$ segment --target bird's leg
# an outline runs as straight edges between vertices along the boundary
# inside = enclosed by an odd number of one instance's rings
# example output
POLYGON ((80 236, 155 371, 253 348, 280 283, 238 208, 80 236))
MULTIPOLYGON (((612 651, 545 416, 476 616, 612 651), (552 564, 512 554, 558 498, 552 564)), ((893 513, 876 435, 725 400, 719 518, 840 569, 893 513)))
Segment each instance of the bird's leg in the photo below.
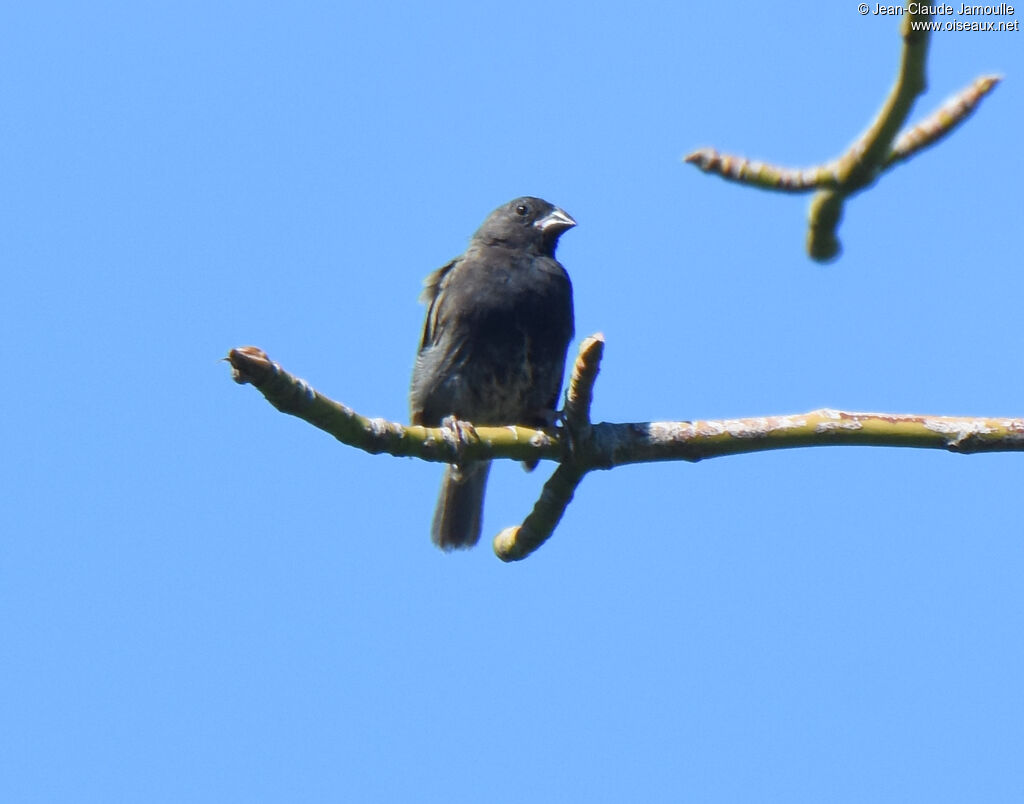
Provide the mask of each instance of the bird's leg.
POLYGON ((459 472, 464 465, 463 452, 466 445, 478 440, 474 426, 468 421, 460 419, 454 414, 441 419, 441 428, 450 433, 450 440, 456 452, 457 460, 453 465, 459 472))
POLYGON ((551 412, 552 428, 557 424, 560 437, 564 442, 565 446, 565 453, 569 461, 575 460, 576 450, 576 440, 574 431, 567 418, 564 406, 563 409, 551 412))
POLYGON ((541 417, 544 428, 553 430, 564 424, 564 410, 547 410, 542 412, 541 417))

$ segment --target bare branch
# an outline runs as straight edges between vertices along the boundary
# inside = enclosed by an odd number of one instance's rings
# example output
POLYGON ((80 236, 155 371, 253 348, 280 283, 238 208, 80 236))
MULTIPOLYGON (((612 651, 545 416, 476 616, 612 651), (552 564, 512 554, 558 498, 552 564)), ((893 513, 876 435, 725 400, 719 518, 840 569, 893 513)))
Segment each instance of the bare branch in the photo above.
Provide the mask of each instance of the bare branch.
POLYGON ((560 460, 563 449, 558 437, 548 432, 519 426, 474 428, 476 439, 458 444, 450 428, 405 425, 380 418, 366 417, 316 391, 303 380, 289 373, 257 347, 246 346, 230 350, 226 360, 231 364, 235 381, 241 384, 253 384, 277 410, 304 420, 346 444, 373 454, 387 454, 444 463, 493 457, 514 458, 521 461, 541 459, 560 460))
POLYGON ((579 438, 589 438, 590 422, 590 409, 593 397, 593 388, 599 369, 600 360, 603 355, 604 341, 603 335, 599 333, 585 339, 582 343, 570 377, 569 385, 566 393, 565 420, 567 428, 579 438))
POLYGON ((883 167, 887 169, 919 153, 937 142, 950 133, 972 114, 985 96, 1002 80, 1001 76, 989 75, 980 77, 945 102, 942 106, 916 125, 902 132, 887 155, 883 167))
POLYGON ((541 495, 534 507, 521 526, 506 528, 495 537, 493 547, 495 554, 504 561, 509 562, 523 559, 537 549, 549 538, 587 471, 574 464, 561 464, 543 487, 541 495))
POLYGON ((918 96, 926 90, 925 69, 930 33, 922 23, 931 22, 932 14, 910 13, 910 8, 929 9, 928 4, 908 3, 901 24, 903 43, 900 68, 894 85, 880 111, 866 131, 837 159, 821 165, 802 169, 784 167, 720 153, 712 148, 698 149, 685 157, 684 161, 723 178, 763 189, 790 193, 816 191, 809 208, 807 252, 816 261, 827 262, 837 258, 842 248, 837 233, 846 199, 873 184, 882 173, 937 142, 964 121, 1001 79, 996 76, 984 76, 979 78, 919 124, 898 134, 918 96))
POLYGON ((634 463, 678 460, 694 462, 715 457, 786 448, 846 445, 940 449, 958 453, 1024 452, 1024 418, 930 416, 856 412, 822 409, 800 414, 721 420, 591 424, 589 408, 604 342, 599 334, 584 340, 570 380, 565 417, 566 427, 556 432, 516 426, 474 428, 477 439, 456 446, 449 429, 412 426, 363 416, 326 397, 272 361, 258 347, 233 348, 228 356, 236 382, 253 384, 278 410, 301 418, 347 444, 374 454, 384 453, 438 462, 481 459, 552 460, 560 464, 545 486, 538 502, 520 527, 504 529, 494 540, 494 550, 504 561, 523 559, 551 535, 586 472, 634 463))

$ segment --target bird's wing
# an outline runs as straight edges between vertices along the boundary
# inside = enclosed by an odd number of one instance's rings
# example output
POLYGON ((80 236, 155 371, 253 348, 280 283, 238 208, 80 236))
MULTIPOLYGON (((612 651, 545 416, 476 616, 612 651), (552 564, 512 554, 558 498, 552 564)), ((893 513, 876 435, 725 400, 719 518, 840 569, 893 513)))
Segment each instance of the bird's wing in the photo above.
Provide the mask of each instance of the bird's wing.
POLYGON ((460 258, 456 258, 440 268, 430 273, 424 281, 422 290, 419 300, 428 305, 420 346, 420 351, 435 343, 438 335, 439 301, 441 297, 441 289, 447 276, 455 266, 460 258))

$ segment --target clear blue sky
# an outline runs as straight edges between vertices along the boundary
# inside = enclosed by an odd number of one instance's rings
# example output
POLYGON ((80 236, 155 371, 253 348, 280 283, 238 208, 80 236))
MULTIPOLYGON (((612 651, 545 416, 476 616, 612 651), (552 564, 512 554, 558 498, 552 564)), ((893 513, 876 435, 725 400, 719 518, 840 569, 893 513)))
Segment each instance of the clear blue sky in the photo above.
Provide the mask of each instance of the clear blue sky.
MULTIPOLYGON (((234 385, 221 358, 230 347, 254 343, 319 389, 369 415, 406 420, 408 380, 424 311, 416 302, 423 276, 455 255, 491 208, 522 193, 547 197, 579 220, 559 249, 576 287, 577 332, 608 337, 593 414, 611 422, 795 413, 823 406, 899 412, 1024 416, 1021 352, 1024 33, 936 34, 919 117, 984 72, 1007 77, 966 126, 850 203, 841 232, 845 256, 825 269, 803 257, 806 197, 776 196, 727 184, 680 163, 682 154, 705 145, 803 167, 837 155, 869 123, 893 81, 900 47, 896 20, 858 14, 855 3, 742 4, 687 10, 684 3, 101 3, 9 4, 0 17, 0 260, 4 402, 0 560, 0 800, 12 802, 679 802, 1018 802, 1024 794, 1024 455, 961 456, 913 450, 819 449, 625 468, 588 476, 552 541, 524 563, 503 565, 485 543, 470 553, 443 555, 428 540, 440 466, 360 453, 269 407, 253 389, 234 385)), ((531 475, 506 462, 491 472, 484 541, 528 512, 550 465, 531 475)))

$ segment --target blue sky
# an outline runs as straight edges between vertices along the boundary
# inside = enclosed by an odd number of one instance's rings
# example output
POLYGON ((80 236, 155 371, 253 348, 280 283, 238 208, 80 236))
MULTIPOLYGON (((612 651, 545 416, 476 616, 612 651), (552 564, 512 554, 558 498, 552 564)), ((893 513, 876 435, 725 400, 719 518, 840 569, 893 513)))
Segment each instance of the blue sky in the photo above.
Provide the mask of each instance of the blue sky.
POLYGON ((700 145, 803 167, 835 156, 865 128, 889 89, 899 57, 897 22, 838 3, 685 8, 684 3, 438 4, 95 3, 9 6, 0 24, 1 340, 5 368, 0 559, 0 799, 19 802, 200 801, 1019 801, 1024 789, 1024 550, 1020 455, 961 456, 913 450, 813 449, 617 469, 587 477, 553 539, 526 562, 503 565, 485 542, 528 512, 545 477, 505 462, 492 471, 481 547, 444 556, 428 540, 440 466, 360 453, 269 407, 254 390, 234 385, 221 358, 230 347, 254 343, 322 391, 368 415, 406 420, 408 380, 424 310, 416 303, 422 277, 458 253, 489 210, 521 193, 545 196, 578 219, 558 250, 575 283, 578 336, 602 330, 608 340, 593 416, 606 421, 717 418, 835 408, 962 415, 1024 415, 1021 333, 1022 33, 937 33, 917 119, 984 72, 1007 78, 953 137, 884 178, 845 209, 842 260, 824 269, 803 256, 806 197, 774 196, 706 177, 679 159, 700 145))

